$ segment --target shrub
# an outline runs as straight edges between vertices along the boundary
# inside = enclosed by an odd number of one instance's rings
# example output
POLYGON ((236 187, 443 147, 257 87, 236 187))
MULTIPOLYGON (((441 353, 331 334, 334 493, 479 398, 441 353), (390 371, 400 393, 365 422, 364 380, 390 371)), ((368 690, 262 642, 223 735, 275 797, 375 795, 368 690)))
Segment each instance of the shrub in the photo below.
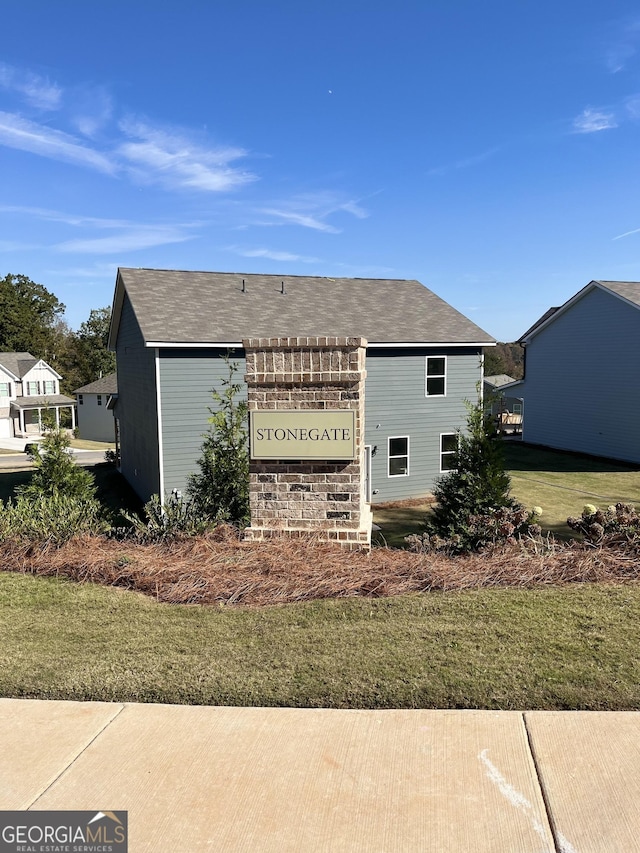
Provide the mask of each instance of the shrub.
POLYGON ((633 541, 637 543, 640 539, 640 517, 635 509, 631 504, 618 503, 603 510, 591 504, 586 504, 580 518, 571 517, 567 518, 567 525, 573 530, 583 535, 587 541, 593 544, 601 544, 608 543, 615 539, 619 541, 633 541))
POLYGON ((530 512, 521 505, 514 502, 513 506, 500 508, 487 513, 470 515, 465 525, 452 535, 445 538, 429 532, 419 535, 413 534, 405 539, 412 551, 420 553, 439 551, 450 554, 456 554, 482 550, 502 544, 512 544, 524 538, 539 539, 541 535, 541 527, 536 521, 543 511, 537 506, 530 512))
POLYGON ((35 470, 28 484, 18 487, 17 494, 31 499, 37 499, 42 496, 52 497, 61 494, 83 501, 95 500, 96 488, 93 476, 87 471, 75 464, 70 447, 70 439, 66 431, 56 428, 47 431, 41 443, 31 445, 28 452, 34 463, 35 470))
POLYGON ((141 542, 158 542, 176 539, 203 533, 212 524, 200 516, 193 501, 187 500, 176 494, 172 494, 163 504, 156 493, 143 507, 144 518, 123 512, 124 517, 132 524, 131 529, 114 531, 115 535, 127 537, 131 536, 141 542))
MULTIPOLYGON (((501 508, 510 509, 517 514, 526 511, 510 497, 510 478, 504 467, 501 443, 489 411, 480 400, 475 406, 468 405, 467 433, 459 433, 457 451, 454 458, 455 469, 442 476, 437 482, 433 491, 436 505, 425 523, 427 540, 450 542, 454 551, 471 551, 484 544, 479 530, 486 529, 488 536, 495 512, 501 508), (478 519, 489 519, 485 523, 478 519)), ((521 525, 516 523, 514 529, 521 525)))
POLYGON ((109 528, 109 522, 104 518, 102 505, 95 499, 84 499, 71 495, 58 492, 52 495, 41 494, 34 497, 19 494, 15 502, 9 500, 6 504, 0 503, 0 541, 15 540, 25 540, 36 543, 49 542, 55 544, 61 544, 78 535, 105 533, 109 528))
POLYGON ((207 521, 227 521, 244 527, 249 521, 249 462, 247 416, 247 402, 237 398, 242 386, 232 380, 239 367, 226 356, 225 360, 229 373, 228 378, 222 380, 223 390, 220 392, 214 389, 211 394, 218 405, 218 410, 210 409, 211 415, 209 419, 211 426, 202 446, 202 455, 198 462, 200 472, 190 475, 187 490, 198 516, 207 521))

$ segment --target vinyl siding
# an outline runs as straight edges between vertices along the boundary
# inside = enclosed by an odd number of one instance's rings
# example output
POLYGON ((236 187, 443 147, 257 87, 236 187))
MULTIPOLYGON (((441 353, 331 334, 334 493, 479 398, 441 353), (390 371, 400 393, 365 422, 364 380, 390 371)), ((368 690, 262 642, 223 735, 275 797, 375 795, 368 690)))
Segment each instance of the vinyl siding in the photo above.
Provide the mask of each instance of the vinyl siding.
POLYGON ((82 396, 83 404, 77 403, 77 419, 79 434, 81 439, 105 442, 115 442, 115 435, 114 416, 113 411, 107 408, 108 394, 102 394, 102 405, 97 406, 98 394, 85 393, 76 397, 82 396))
POLYGON ((419 497, 429 494, 440 473, 440 435, 464 428, 467 418, 466 400, 473 402, 477 400, 477 383, 481 380, 480 350, 426 348, 422 350, 368 350, 366 367, 365 426, 365 442, 378 449, 372 459, 372 475, 373 503, 419 497), (425 397, 426 355, 433 356, 447 355, 446 397, 425 397), (388 477, 388 438, 396 436, 409 436, 409 477, 388 477))
MULTIPOLYGON (((229 378, 229 371, 224 359, 228 350, 160 350, 160 382, 162 390, 162 441, 165 485, 165 493, 169 493, 175 488, 185 493, 189 474, 198 470, 196 461, 200 458, 204 435, 209 429, 210 409, 215 408, 215 402, 212 397, 212 390, 222 391, 222 381, 229 378)), ((242 384, 242 390, 236 399, 246 399, 246 387, 244 383, 245 360, 242 350, 240 355, 231 359, 238 367, 233 380, 242 384)))
POLYGON ((523 435, 525 441, 546 446, 640 463, 640 442, 637 424, 640 419, 640 390, 637 382, 640 371, 640 311, 613 295, 597 288, 590 291, 563 314, 536 335, 527 346, 525 379, 518 391, 525 399, 523 435))
MULTIPOLYGON (((366 443, 378 447, 372 462, 373 503, 428 495, 440 473, 440 434, 454 432, 465 425, 467 414, 464 400, 477 400, 477 383, 481 379, 479 350, 426 349, 419 351, 372 350, 367 353, 367 374, 365 394, 366 443), (410 473, 408 477, 387 477, 387 449, 389 436, 406 436, 410 437, 410 473), (426 354, 447 357, 447 393, 445 397, 426 398, 425 393, 426 354)), ((165 493, 178 489, 185 493, 189 474, 196 470, 204 435, 209 427, 210 408, 215 407, 210 391, 222 388, 222 380, 229 376, 223 357, 225 350, 161 350, 159 358, 160 382, 162 393, 162 444, 165 493)), ((232 360, 240 365, 234 379, 243 383, 245 368, 242 351, 232 360)))
POLYGON ((143 339, 128 298, 125 296, 116 346, 118 383, 118 400, 115 413, 120 425, 121 472, 139 496, 146 501, 152 494, 159 493, 160 486, 154 350, 144 348, 143 339))

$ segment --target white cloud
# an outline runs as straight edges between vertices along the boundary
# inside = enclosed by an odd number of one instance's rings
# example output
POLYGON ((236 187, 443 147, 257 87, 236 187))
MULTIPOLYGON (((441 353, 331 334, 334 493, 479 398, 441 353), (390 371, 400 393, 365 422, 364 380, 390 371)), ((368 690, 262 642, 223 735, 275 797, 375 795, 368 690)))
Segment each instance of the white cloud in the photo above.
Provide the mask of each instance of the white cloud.
POLYGON ((107 237, 103 237, 71 240, 59 244, 55 247, 57 251, 68 253, 80 253, 113 254, 150 248, 161 245, 183 242, 194 239, 194 235, 186 233, 180 227, 148 226, 130 228, 120 233, 107 237))
POLYGON ((587 107, 582 114, 574 119, 573 125, 575 133, 591 133, 618 127, 614 113, 587 107))
POLYGON ((30 105, 43 110, 54 110, 60 107, 62 96, 62 90, 58 85, 35 73, 28 71, 24 71, 4 63, 0 63, 0 87, 17 93, 23 96, 30 105))
POLYGON ((284 251, 272 250, 267 248, 249 249, 244 249, 237 247, 229 247, 230 250, 241 256, 254 258, 254 257, 286 262, 318 263, 320 259, 313 257, 300 255, 284 251))
POLYGON ((615 32, 608 46, 605 50, 605 65, 611 73, 617 73, 623 70, 627 64, 637 53, 640 40, 640 19, 636 18, 622 22, 616 21, 613 25, 615 32))
POLYGON ((286 222, 299 225, 303 227, 330 233, 340 233, 340 229, 337 228, 324 221, 316 216, 296 212, 287 210, 279 210, 275 208, 267 208, 260 211, 267 215, 276 217, 286 222))
POLYGON ((134 173, 139 179, 147 183, 158 183, 169 189, 192 189, 209 192, 227 191, 256 180, 256 176, 232 166, 233 162, 246 156, 247 152, 243 149, 230 147, 208 148, 194 142, 184 134, 155 128, 144 122, 131 120, 126 120, 119 125, 130 141, 124 142, 118 147, 118 153, 129 162, 134 173))
POLYGON ((63 132, 30 121, 12 113, 0 112, 0 144, 56 160, 67 162, 86 167, 110 174, 115 172, 115 165, 107 156, 82 144, 77 138, 63 132))
POLYGON ((329 217, 337 213, 346 212, 360 219, 367 218, 369 214, 357 201, 350 199, 345 200, 344 196, 336 192, 325 191, 314 193, 302 194, 270 207, 262 208, 259 212, 264 215, 276 218, 277 222, 270 221, 257 223, 263 225, 286 224, 293 224, 328 233, 341 233, 341 230, 328 221, 329 217))
POLYGON ((616 240, 635 234, 640 232, 640 228, 636 229, 634 229, 616 236, 616 237, 612 238, 612 240, 616 240))

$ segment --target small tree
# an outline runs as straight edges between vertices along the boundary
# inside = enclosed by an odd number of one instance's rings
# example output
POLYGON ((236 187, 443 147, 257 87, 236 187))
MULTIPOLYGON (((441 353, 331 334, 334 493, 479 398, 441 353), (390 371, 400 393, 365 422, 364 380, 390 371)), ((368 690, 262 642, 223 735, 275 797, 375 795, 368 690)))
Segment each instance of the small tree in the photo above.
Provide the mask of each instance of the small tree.
POLYGON ((232 363, 228 356, 224 358, 228 369, 228 378, 222 380, 222 391, 212 390, 212 396, 218 408, 211 408, 210 429, 204 437, 201 459, 197 462, 201 472, 192 474, 189 478, 187 492, 194 503, 198 516, 211 521, 229 521, 243 526, 249 519, 249 466, 247 412, 247 402, 237 398, 243 387, 233 379, 239 368, 237 363, 232 363))
POLYGON ((500 441, 489 411, 480 400, 475 406, 468 405, 467 433, 459 433, 455 464, 455 469, 442 476, 433 490, 437 503, 426 523, 427 534, 446 540, 455 540, 464 547, 469 529, 470 517, 486 515, 504 507, 513 507, 517 504, 510 496, 510 476, 505 470, 500 441))
POLYGON ((40 445, 34 445, 30 452, 35 468, 30 482, 16 490, 19 495, 28 498, 51 497, 59 495, 76 498, 82 501, 91 501, 95 499, 96 489, 94 478, 88 471, 76 465, 70 452, 70 439, 65 430, 55 428, 46 430, 45 436, 40 445))

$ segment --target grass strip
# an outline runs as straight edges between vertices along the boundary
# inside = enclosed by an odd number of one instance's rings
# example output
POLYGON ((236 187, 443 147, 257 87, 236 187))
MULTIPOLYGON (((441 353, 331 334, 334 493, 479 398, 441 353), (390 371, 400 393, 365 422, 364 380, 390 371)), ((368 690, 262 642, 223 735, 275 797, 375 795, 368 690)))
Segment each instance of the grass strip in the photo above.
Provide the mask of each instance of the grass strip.
POLYGON ((0 693, 3 697, 237 705, 352 708, 448 708, 640 710, 640 584, 586 584, 532 589, 489 589, 407 595, 381 599, 326 600, 263 608, 206 607, 162 604, 137 593, 51 578, 0 572, 0 693))

